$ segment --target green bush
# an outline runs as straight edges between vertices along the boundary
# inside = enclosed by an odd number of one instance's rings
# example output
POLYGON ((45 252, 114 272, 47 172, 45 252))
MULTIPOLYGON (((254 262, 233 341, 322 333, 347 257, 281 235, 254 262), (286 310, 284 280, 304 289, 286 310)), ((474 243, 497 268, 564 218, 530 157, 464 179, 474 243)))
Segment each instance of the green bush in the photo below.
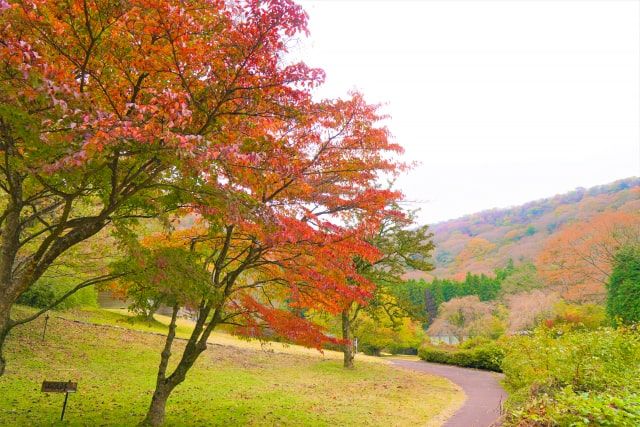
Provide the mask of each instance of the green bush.
POLYGON ((505 345, 506 353, 502 363, 502 368, 505 375, 505 386, 509 392, 507 424, 540 426, 555 425, 577 426, 582 425, 627 426, 640 425, 640 332, 630 328, 622 329, 602 328, 594 330, 579 330, 568 328, 551 328, 538 327, 531 336, 511 337, 505 345))
POLYGON ((501 364, 504 352, 500 346, 493 342, 488 342, 469 348, 455 348, 451 346, 437 346, 428 345, 424 346, 419 350, 418 354, 421 359, 430 362, 446 364, 479 369, 501 372, 501 364))
POLYGON ((493 342, 492 340, 483 336, 477 336, 464 340, 459 346, 459 348, 464 349, 471 349, 480 346, 489 344, 493 342))
POLYGON ((508 424, 535 426, 557 425, 562 426, 591 426, 634 427, 640 425, 640 395, 623 391, 616 394, 606 393, 587 392, 577 393, 569 386, 553 394, 544 394, 532 397, 523 408, 512 411, 508 417, 508 424))
POLYGON ((388 352, 394 354, 414 354, 422 341, 424 333, 419 323, 415 322, 408 318, 401 319, 401 323, 395 326, 388 322, 373 319, 365 315, 361 315, 359 319, 353 335, 358 338, 358 350, 368 355, 380 356, 384 352, 388 352))
POLYGON ((425 345, 419 349, 418 354, 421 359, 430 362, 446 364, 452 364, 452 356, 453 351, 437 348, 429 345, 425 345))
POLYGON ((607 311, 612 320, 616 323, 629 324, 640 322, 640 245, 625 247, 616 254, 614 265, 607 289, 607 311))
MULTIPOLYGON (((43 280, 38 282, 19 297, 18 303, 38 308, 44 308, 49 306, 62 295, 71 289, 74 285, 62 282, 58 283, 43 280)), ((88 287, 79 290, 61 302, 55 309, 67 309, 75 307, 97 307, 97 292, 94 287, 88 287)))

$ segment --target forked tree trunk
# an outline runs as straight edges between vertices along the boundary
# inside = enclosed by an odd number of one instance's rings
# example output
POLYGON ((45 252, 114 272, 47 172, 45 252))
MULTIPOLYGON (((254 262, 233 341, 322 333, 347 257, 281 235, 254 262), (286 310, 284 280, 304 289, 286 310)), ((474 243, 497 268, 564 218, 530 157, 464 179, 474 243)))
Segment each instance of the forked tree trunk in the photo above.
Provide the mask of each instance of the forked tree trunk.
POLYGON ((344 359, 343 366, 350 369, 354 367, 354 352, 353 341, 351 335, 351 324, 349 316, 349 311, 345 309, 342 312, 342 337, 345 342, 343 345, 343 349, 344 359))
POLYGON ((156 386, 148 411, 141 425, 154 427, 162 425, 164 421, 165 415, 166 404, 171 393, 177 386, 185 380, 187 372, 189 371, 199 356, 206 348, 206 342, 211 332, 219 320, 218 314, 215 314, 209 325, 205 329, 204 325, 207 318, 208 312, 200 313, 200 317, 184 350, 181 358, 175 369, 171 375, 167 375, 167 369, 171 355, 171 349, 175 334, 177 313, 180 307, 174 306, 168 334, 165 342, 165 346, 161 354, 161 359, 158 371, 156 386), (198 338, 202 332, 200 339, 198 338))

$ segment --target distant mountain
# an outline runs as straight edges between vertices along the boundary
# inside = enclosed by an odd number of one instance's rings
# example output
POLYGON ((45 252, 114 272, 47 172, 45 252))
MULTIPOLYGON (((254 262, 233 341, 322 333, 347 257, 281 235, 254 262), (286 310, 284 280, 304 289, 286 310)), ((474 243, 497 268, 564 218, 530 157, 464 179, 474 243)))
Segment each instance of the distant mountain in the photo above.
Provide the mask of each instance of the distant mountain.
POLYGON ((579 188, 571 192, 505 209, 493 209, 438 223, 431 226, 436 246, 434 257, 436 268, 430 275, 416 272, 408 274, 410 278, 426 277, 463 277, 468 271, 476 273, 491 273, 495 268, 504 266, 510 258, 516 262, 533 261, 549 237, 558 231, 566 223, 586 220, 602 212, 611 211, 640 212, 640 178, 633 177, 586 189, 579 188))

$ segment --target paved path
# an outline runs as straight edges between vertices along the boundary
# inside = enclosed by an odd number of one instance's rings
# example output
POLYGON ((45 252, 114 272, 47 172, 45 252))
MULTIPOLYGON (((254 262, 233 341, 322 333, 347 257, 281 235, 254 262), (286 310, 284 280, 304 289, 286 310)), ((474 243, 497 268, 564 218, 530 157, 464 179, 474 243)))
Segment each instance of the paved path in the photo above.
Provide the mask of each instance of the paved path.
POLYGON ((506 399, 506 393, 499 383, 499 378, 498 374, 479 370, 463 368, 420 361, 392 360, 393 364, 400 367, 441 376, 447 378, 461 387, 465 392, 467 399, 459 410, 445 422, 444 427, 488 427, 499 419, 501 403, 506 399))

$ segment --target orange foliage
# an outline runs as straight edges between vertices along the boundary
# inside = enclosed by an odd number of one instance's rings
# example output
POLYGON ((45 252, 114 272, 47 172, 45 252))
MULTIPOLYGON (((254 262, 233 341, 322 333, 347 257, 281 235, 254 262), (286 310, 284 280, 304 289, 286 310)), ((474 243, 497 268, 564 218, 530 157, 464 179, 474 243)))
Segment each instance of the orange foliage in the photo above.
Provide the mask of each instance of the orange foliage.
POLYGON ((476 258, 483 258, 496 247, 496 245, 483 238, 475 237, 470 239, 464 248, 458 256, 458 262, 464 262, 464 261, 476 258))
MULTIPOLYGON (((190 305, 198 307, 216 307, 230 315, 241 333, 254 335, 265 329, 304 345, 318 346, 330 339, 294 312, 309 308, 338 314, 347 302, 366 303, 376 285, 357 272, 354 258, 374 263, 380 256, 378 250, 366 240, 379 229, 380 221, 387 216, 402 215, 389 207, 401 196, 398 192, 380 188, 378 182, 383 175, 394 175, 405 167, 396 158, 401 148, 389 140, 386 129, 376 125, 380 119, 375 106, 368 105, 360 94, 352 94, 349 99, 322 102, 300 108, 301 115, 294 118, 256 119, 252 125, 240 126, 243 135, 230 135, 239 138, 236 150, 230 150, 218 160, 220 168, 200 180, 201 191, 184 201, 185 211, 196 218, 191 227, 148 236, 141 241, 144 247, 176 248, 201 254, 203 268, 210 273, 211 281, 204 286, 212 292, 202 296, 202 301, 192 301, 190 305), (211 295, 221 295, 222 299, 214 299, 211 295)), ((209 313, 200 313, 205 319, 209 313)))
POLYGON ((433 274, 437 277, 453 277, 456 273, 469 271, 473 273, 488 272, 504 267, 510 258, 515 261, 534 261, 548 239, 560 231, 564 225, 574 221, 585 221, 605 211, 640 212, 640 179, 633 177, 604 185, 578 190, 548 198, 530 202, 523 205, 504 209, 494 209, 431 225, 434 236, 434 242, 437 248, 436 268, 433 274), (481 238, 497 245, 487 256, 463 260, 458 263, 452 262, 461 252, 469 241, 474 238, 481 238), (528 235, 524 232, 531 226, 537 231, 532 235, 528 235))
POLYGON ((559 287, 565 298, 572 300, 589 300, 601 298, 612 267, 613 258, 618 249, 624 245, 640 241, 640 214, 620 212, 606 212, 584 222, 578 222, 564 227, 558 234, 551 237, 537 258, 536 263, 542 277, 549 285, 559 287))
MULTIPOLYGON (((194 246, 216 262, 206 266, 220 276, 211 280, 212 294, 205 294, 205 319, 219 302, 210 296, 229 288, 227 303, 241 305, 251 299, 267 307, 273 302, 242 287, 261 282, 278 285, 278 298, 297 308, 310 307, 336 312, 343 300, 366 301, 373 285, 354 271, 353 257, 373 262, 379 254, 364 238, 379 229, 380 220, 401 194, 379 187, 382 181, 394 179, 406 166, 396 159, 403 149, 392 141, 377 106, 368 104, 360 93, 352 93, 344 99, 314 100, 312 90, 324 81, 324 71, 287 60, 291 41, 307 32, 307 14, 291 0, 205 0, 57 1, 29 0, 0 2, 0 105, 16 110, 2 117, 18 118, 21 126, 13 148, 3 153, 20 176, 21 188, 34 190, 25 206, 35 207, 45 195, 52 198, 52 203, 41 203, 48 215, 53 208, 62 211, 61 222, 40 220, 66 243, 72 239, 86 239, 110 222, 158 216, 174 210, 203 219, 193 227, 145 238, 140 249, 189 250, 194 246), (95 205, 89 214, 76 212, 76 206, 95 205), (84 195, 78 204, 70 195, 84 195)), ((274 315, 269 310, 252 307, 251 312, 267 321, 286 323, 285 330, 297 328, 289 315, 274 315)), ((46 237, 42 252, 53 260, 62 249, 46 237)), ((319 337, 311 327, 300 341, 308 345, 319 337)))
POLYGON ((461 280, 465 276, 467 271, 477 271, 476 264, 481 261, 486 260, 487 256, 495 249, 496 245, 483 238, 475 237, 470 239, 462 250, 455 259, 454 264, 457 270, 453 277, 457 280, 461 280))

